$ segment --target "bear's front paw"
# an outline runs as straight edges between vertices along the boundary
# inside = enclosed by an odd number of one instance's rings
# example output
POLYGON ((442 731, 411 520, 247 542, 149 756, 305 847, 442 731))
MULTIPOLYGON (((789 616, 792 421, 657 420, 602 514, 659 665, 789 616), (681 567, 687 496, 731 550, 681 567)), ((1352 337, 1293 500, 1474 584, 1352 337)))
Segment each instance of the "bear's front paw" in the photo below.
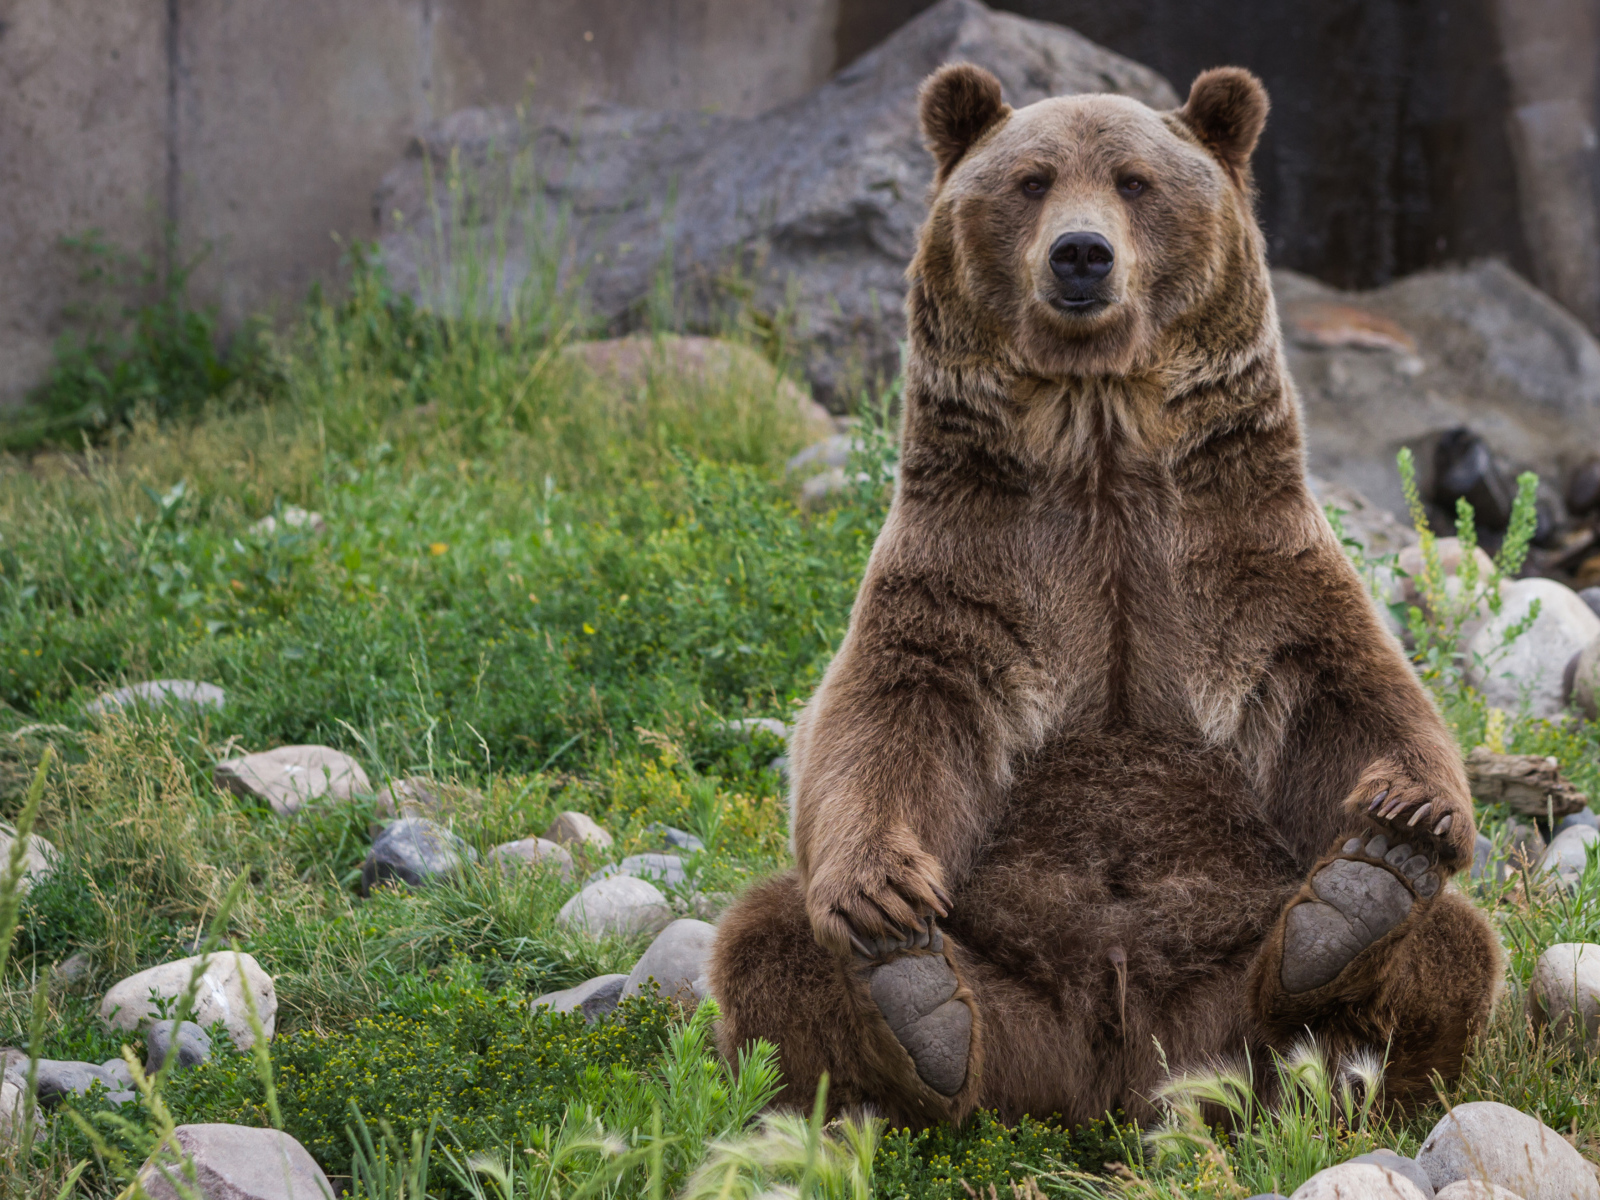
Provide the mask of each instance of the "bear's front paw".
POLYGON ((950 901, 940 884, 937 862, 919 851, 904 850, 898 853, 882 851, 874 857, 824 866, 811 878, 806 905, 816 939, 826 948, 840 955, 856 954, 869 959, 882 959, 901 951, 919 949, 941 950, 942 940, 933 917, 948 916, 950 901))
POLYGON ((1388 775, 1370 775, 1351 799, 1351 805, 1395 844, 1406 842, 1423 855, 1444 866, 1446 874, 1471 861, 1476 831, 1470 799, 1465 796, 1451 796, 1396 772, 1388 775))

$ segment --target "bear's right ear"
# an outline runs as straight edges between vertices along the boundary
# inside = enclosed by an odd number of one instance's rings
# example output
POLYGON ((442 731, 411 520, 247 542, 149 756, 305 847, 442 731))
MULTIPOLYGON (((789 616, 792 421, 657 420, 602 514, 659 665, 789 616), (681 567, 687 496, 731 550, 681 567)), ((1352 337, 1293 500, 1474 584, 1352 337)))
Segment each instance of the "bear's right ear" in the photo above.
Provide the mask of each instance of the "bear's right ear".
POLYGON ((944 65, 925 80, 919 92, 920 121, 927 147, 936 160, 936 182, 941 185, 970 147, 994 124, 1010 114, 1011 109, 1004 103, 1000 83, 993 74, 972 64, 959 63, 944 65))

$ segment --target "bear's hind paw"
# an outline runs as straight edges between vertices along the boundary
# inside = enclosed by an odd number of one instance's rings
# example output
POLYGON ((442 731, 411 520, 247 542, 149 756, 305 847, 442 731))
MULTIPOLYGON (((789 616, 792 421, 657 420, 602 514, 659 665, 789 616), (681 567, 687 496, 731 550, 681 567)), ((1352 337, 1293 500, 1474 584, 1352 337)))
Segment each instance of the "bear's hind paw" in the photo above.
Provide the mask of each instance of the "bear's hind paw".
POLYGON ((949 1098, 959 1092, 966 1079, 972 1031, 972 1014, 966 1002, 955 998, 960 981, 942 954, 922 954, 902 956, 872 970, 869 991, 893 1034, 912 1059, 920 1078, 938 1093, 949 1098))
POLYGON ((1416 902, 1433 897, 1441 883, 1433 868, 1437 865, 1404 842, 1391 848, 1387 837, 1380 833, 1364 843, 1356 837, 1343 844, 1341 855, 1313 874, 1310 887, 1315 895, 1292 907, 1287 916, 1280 976, 1284 989, 1291 994, 1306 992, 1330 983, 1362 952, 1406 919, 1416 902))

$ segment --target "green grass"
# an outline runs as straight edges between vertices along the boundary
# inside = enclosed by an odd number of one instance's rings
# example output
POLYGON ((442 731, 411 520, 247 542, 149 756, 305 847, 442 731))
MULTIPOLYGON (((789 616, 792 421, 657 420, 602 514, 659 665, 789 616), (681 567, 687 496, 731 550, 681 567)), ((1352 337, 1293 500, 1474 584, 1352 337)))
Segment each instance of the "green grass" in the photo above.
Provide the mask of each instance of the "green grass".
MULTIPOLYGON (((99 1094, 73 1103, 37 1146, 0 1148, 0 1195, 55 1197, 81 1162, 73 1195, 113 1196, 171 1122, 282 1122, 337 1180, 364 1195, 434 1197, 743 1196, 785 1185, 803 1195, 948 1200, 1030 1179, 1044 1195, 1243 1196, 1275 1186, 1286 1194, 1310 1171, 1378 1144, 1413 1148, 1438 1110, 1400 1119, 1348 1106, 1337 1081, 1307 1056, 1284 1064, 1296 1103, 1261 1112, 1219 1076, 1173 1092, 1171 1125, 1152 1141, 1114 1119, 1072 1130, 1042 1113, 1009 1128, 982 1113, 965 1129, 919 1132, 757 1115, 775 1080, 759 1054, 737 1078, 706 1044, 706 1021, 642 999, 599 1026, 528 1012, 527 997, 632 965, 642 942, 571 937, 553 924, 572 887, 554 874, 473 869, 429 889, 358 898, 354 880, 369 843, 370 798, 284 820, 210 784, 211 765, 232 752, 323 741, 356 755, 377 783, 414 772, 449 781, 454 827, 479 850, 541 831, 560 809, 587 811, 618 836, 614 856, 654 848, 653 823, 715 834, 693 865, 700 890, 732 893, 788 861, 776 740, 728 733, 727 718, 793 715, 836 646, 886 501, 880 473, 823 510, 803 511, 781 465, 809 436, 764 364, 711 380, 656 370, 631 391, 592 377, 563 346, 584 324, 550 306, 502 324, 432 318, 387 294, 378 276, 359 271, 342 302, 317 302, 247 370, 168 416, 131 404, 89 447, 0 461, 0 818, 16 819, 47 750, 38 828, 64 852, 63 867, 26 897, 0 991, 0 1042, 100 1063, 122 1048, 95 1020, 104 987, 131 972, 185 954, 208 932, 253 954, 276 979, 279 1030, 264 1063, 219 1044, 215 1060, 117 1112, 99 1094), (94 719, 83 703, 118 683, 162 677, 209 679, 228 690, 225 712, 147 711, 94 719), (1185 1104, 1205 1088, 1233 1105, 1245 1137, 1216 1137, 1185 1104), (292 504, 322 513, 327 528, 254 532, 255 522, 292 504), (92 975, 74 985, 51 979, 50 967, 78 951, 91 955, 92 975)), ((1449 1099, 1497 1098, 1534 1112, 1588 1149, 1600 1143, 1600 1073, 1589 1059, 1533 1035, 1519 991, 1543 945, 1600 935, 1600 876, 1571 899, 1511 886, 1482 895, 1511 946, 1511 994, 1449 1099)), ((1600 738, 1512 716, 1494 719, 1512 749, 1556 755, 1580 786, 1600 785, 1600 738)), ((1428 632, 1428 669, 1464 746, 1481 741, 1491 716, 1451 671, 1449 624, 1428 632)))

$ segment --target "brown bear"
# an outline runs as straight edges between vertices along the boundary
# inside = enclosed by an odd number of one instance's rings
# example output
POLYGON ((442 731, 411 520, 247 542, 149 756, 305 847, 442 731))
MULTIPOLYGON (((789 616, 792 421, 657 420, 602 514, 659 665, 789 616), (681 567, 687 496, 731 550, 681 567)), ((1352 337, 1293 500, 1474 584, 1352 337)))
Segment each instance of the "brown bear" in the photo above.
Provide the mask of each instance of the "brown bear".
POLYGON ((863 1106, 899 1122, 959 1121, 977 1106, 1084 1121, 1118 1108, 1145 1117, 1166 1071, 1248 1052, 1257 1069, 1309 1032, 1334 1057, 1369 1048, 1387 1058, 1386 1091, 1399 1102, 1454 1074, 1496 997, 1503 958, 1488 922, 1447 880, 1473 853, 1475 820, 1458 750, 1306 486, 1298 402, 1285 367, 1248 164, 1269 107, 1262 85, 1243 69, 1207 71, 1172 113, 1109 94, 1052 98, 1013 112, 987 71, 960 64, 936 72, 921 90, 921 122, 938 171, 912 267, 901 476, 837 656, 797 725, 791 747, 793 871, 752 888, 720 923, 711 972, 724 1054, 762 1037, 779 1046, 788 1103, 808 1104, 824 1071, 834 1107, 863 1106))

